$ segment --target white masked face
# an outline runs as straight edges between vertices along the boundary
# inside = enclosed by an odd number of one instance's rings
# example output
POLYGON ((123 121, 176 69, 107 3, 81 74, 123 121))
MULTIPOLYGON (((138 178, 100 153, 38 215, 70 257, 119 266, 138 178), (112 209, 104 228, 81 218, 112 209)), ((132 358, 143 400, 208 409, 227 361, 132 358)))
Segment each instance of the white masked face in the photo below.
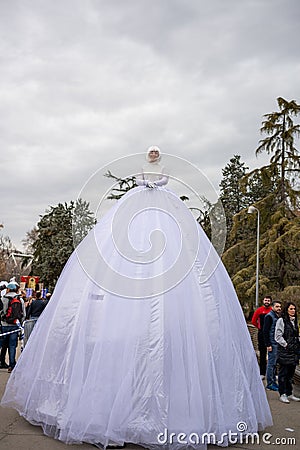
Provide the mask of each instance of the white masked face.
POLYGON ((156 161, 159 157, 159 152, 155 150, 153 150, 149 152, 149 161, 152 162, 156 161))
POLYGON ((158 147, 154 146, 153 146, 149 148, 147 154, 147 160, 150 162, 154 162, 159 160, 160 158, 160 149, 158 147))

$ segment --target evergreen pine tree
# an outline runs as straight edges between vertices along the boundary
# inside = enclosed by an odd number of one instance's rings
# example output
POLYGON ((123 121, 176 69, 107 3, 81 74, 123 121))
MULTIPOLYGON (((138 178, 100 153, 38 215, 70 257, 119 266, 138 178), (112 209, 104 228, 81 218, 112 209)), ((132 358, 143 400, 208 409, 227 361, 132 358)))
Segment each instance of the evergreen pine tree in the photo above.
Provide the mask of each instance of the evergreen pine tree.
POLYGON ((280 174, 280 188, 279 193, 281 201, 285 201, 288 196, 294 204, 297 199, 297 193, 293 189, 295 184, 299 178, 300 168, 300 159, 299 152, 295 146, 295 137, 300 137, 300 124, 295 124, 293 118, 300 114, 300 105, 294 100, 288 101, 278 96, 277 101, 280 112, 274 112, 264 115, 265 119, 260 130, 262 134, 267 134, 268 136, 260 141, 260 144, 256 150, 256 154, 266 151, 269 154, 273 155, 270 160, 270 164, 278 167, 280 174))
POLYGON ((231 230, 233 217, 237 213, 247 206, 247 197, 241 188, 241 182, 248 168, 245 165, 245 163, 241 162, 241 155, 234 155, 234 157, 230 159, 230 161, 225 167, 222 171, 223 177, 220 183, 220 199, 222 202, 224 208, 226 219, 226 223, 227 233, 231 230))
POLYGON ((33 272, 40 277, 46 287, 53 289, 58 278, 62 270, 74 248, 80 241, 94 224, 95 220, 92 213, 88 210, 88 203, 79 199, 75 204, 72 200, 69 205, 60 203, 56 207, 51 206, 41 218, 37 225, 37 236, 33 244, 33 272))
MULTIPOLYGON (((254 203, 260 213, 259 274, 259 297, 270 294, 279 299, 299 302, 300 294, 300 230, 299 198, 299 194, 296 190, 296 178, 295 174, 299 173, 299 153, 294 144, 294 137, 299 135, 299 125, 294 124, 292 118, 300 112, 299 107, 295 101, 288 102, 281 98, 277 98, 280 112, 267 114, 261 130, 272 136, 261 141, 256 153, 264 150, 273 155, 270 160, 270 164, 245 175, 242 181, 242 189, 248 196, 249 204, 254 203)), ((247 214, 247 207, 233 217, 233 223, 230 234, 230 246, 223 256, 223 260, 231 276, 241 302, 248 312, 253 306, 255 297, 256 249, 256 238, 257 224, 256 217, 247 214)))

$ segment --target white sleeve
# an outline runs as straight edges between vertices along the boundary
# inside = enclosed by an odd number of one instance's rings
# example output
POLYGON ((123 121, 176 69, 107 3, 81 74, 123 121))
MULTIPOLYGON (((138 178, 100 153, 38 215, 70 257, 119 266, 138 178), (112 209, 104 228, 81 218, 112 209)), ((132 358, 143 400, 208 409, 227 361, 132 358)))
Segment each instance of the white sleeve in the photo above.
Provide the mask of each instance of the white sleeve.
POLYGON ((143 169, 135 178, 136 184, 139 186, 146 186, 147 184, 147 180, 145 180, 143 169))
POLYGON ((154 185, 158 186, 162 186, 167 184, 169 179, 168 176, 164 175, 163 174, 162 178, 161 178, 158 180, 154 182, 154 185))
POLYGON ((136 184, 139 186, 154 187, 158 187, 166 185, 168 183, 169 177, 163 173, 157 173, 157 178, 159 179, 155 180, 151 179, 151 175, 154 175, 151 173, 149 173, 149 177, 147 177, 148 172, 145 172, 143 169, 142 172, 136 176, 136 184), (146 177, 150 179, 148 179, 144 178, 146 177))
POLYGON ((283 337, 284 329, 284 323, 282 318, 279 318, 276 323, 275 332, 275 341, 283 347, 287 347, 287 343, 283 337))
POLYGON ((147 181, 143 179, 139 178, 136 177, 136 184, 139 186, 143 186, 147 184, 147 181))

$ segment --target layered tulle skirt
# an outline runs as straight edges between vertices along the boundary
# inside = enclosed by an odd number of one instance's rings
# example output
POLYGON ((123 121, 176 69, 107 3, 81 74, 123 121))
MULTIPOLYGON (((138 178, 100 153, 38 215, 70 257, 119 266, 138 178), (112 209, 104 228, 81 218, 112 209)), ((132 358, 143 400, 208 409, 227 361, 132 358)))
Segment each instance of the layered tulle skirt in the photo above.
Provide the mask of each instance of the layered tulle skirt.
POLYGON ((183 202, 172 192, 162 188, 153 190, 141 187, 131 190, 106 214, 72 254, 60 277, 50 302, 39 319, 22 354, 9 380, 1 405, 15 407, 30 423, 43 426, 44 433, 68 443, 87 442, 104 446, 113 441, 118 443, 131 442, 150 448, 170 447, 175 448, 205 448, 207 442, 223 445, 230 444, 229 433, 254 433, 272 423, 271 416, 254 351, 239 302, 227 273, 212 245, 183 202))

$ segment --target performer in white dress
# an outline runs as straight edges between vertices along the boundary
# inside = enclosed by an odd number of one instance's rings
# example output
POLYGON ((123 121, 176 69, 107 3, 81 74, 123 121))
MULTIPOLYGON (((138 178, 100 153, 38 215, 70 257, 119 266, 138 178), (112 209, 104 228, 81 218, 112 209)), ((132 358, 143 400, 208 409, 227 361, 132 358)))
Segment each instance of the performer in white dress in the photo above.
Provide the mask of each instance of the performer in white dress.
POLYGON ((225 446, 231 443, 229 433, 254 433, 272 424, 271 416, 254 351, 241 308, 228 274, 209 240, 184 203, 166 187, 168 179, 161 164, 159 149, 153 146, 148 153, 146 166, 137 181, 139 186, 125 194, 98 223, 72 254, 59 279, 50 302, 40 318, 8 382, 1 404, 13 407, 32 424, 41 425, 45 434, 69 443, 89 442, 103 448, 112 443, 134 443, 152 449, 164 447, 205 449, 208 442, 225 446))

